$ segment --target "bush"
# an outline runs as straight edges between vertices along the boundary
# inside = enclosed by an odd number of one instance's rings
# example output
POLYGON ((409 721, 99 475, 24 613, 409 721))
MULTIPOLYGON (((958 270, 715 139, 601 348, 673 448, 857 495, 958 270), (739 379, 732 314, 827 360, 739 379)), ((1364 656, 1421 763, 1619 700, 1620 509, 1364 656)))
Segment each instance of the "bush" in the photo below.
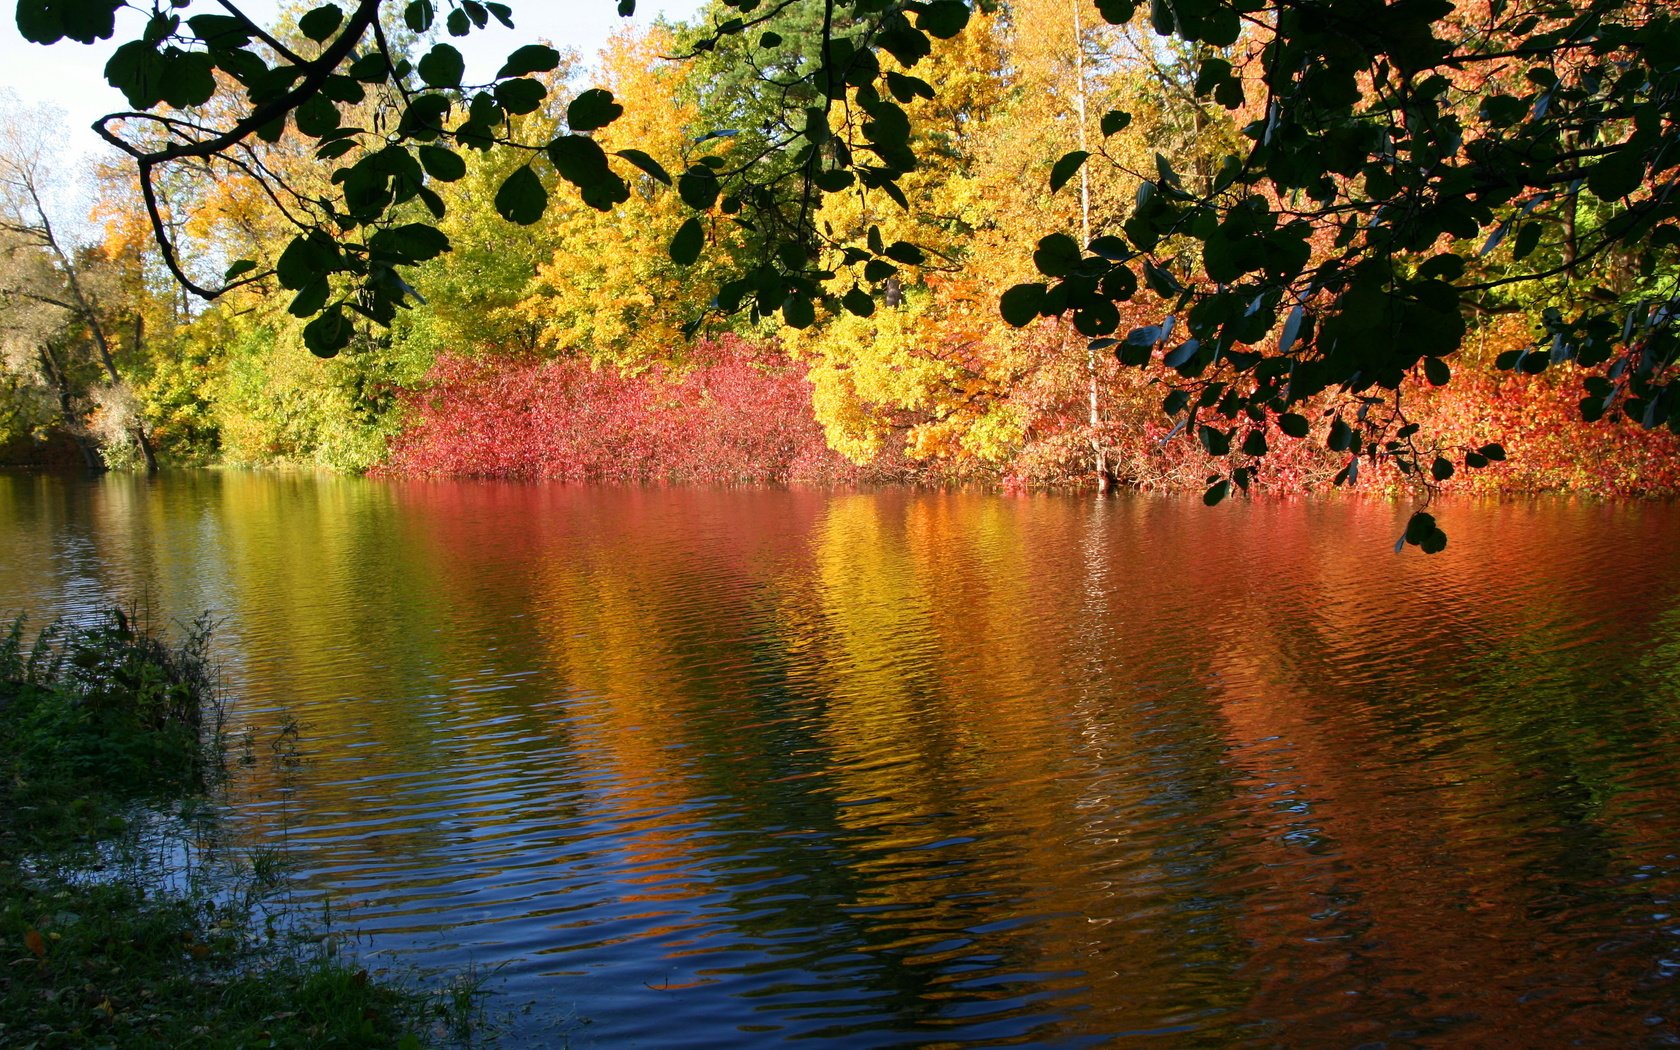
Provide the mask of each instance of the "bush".
POLYGON ((26 788, 35 795, 74 796, 93 781, 103 793, 129 798, 202 789, 220 762, 221 710, 208 648, 211 624, 203 617, 190 626, 183 641, 175 648, 140 625, 132 614, 113 609, 91 625, 51 624, 26 647, 23 617, 16 618, 0 643, 0 722, 12 744, 0 762, 6 776, 0 795, 26 788))

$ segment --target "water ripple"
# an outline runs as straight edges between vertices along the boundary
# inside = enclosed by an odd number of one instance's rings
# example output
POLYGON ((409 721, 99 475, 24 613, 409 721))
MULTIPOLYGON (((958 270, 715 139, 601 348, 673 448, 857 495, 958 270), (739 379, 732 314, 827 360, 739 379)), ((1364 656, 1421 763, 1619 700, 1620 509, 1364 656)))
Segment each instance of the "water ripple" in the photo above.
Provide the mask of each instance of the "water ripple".
POLYGON ((1652 1045, 1675 1040, 1680 983, 1680 537, 1673 508, 1461 503, 1436 508, 1453 541, 1439 558, 1390 554, 1407 509, 1354 502, 1251 504, 1211 511, 1172 500, 377 483, 222 475, 88 485, 0 477, 0 513, 23 555, 0 569, 0 596, 45 616, 142 590, 172 616, 214 609, 254 755, 235 802, 247 836, 294 858, 298 893, 329 906, 372 956, 434 967, 492 966, 512 1045, 760 1045, 818 1039, 849 1046, 1652 1045))

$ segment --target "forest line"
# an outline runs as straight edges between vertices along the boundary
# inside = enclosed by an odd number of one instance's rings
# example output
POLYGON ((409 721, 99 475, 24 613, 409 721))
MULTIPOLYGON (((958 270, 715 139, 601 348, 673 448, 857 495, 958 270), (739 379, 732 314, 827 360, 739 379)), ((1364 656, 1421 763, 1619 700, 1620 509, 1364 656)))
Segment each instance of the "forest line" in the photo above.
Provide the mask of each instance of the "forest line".
MULTIPOLYGON (((311 466, 349 472, 616 480, 981 482, 1021 486, 1123 485, 1200 491, 1238 461, 1255 491, 1297 492, 1339 479, 1383 491, 1408 483, 1373 451, 1363 477, 1335 430, 1350 402, 1346 390, 1318 397, 1306 441, 1282 415, 1239 435, 1179 426, 1161 409, 1176 367, 1169 350, 1153 369, 1126 368, 1070 319, 1000 317, 1000 298, 1045 273, 1050 231, 1088 245, 1134 223, 1160 185, 1211 193, 1259 102, 1225 99, 1206 73, 1220 61, 1238 77, 1257 57, 1246 38, 1222 49, 1152 32, 1144 16, 1113 26, 1094 5, 1024 0, 973 14, 961 33, 934 39, 915 76, 938 90, 901 99, 918 160, 896 183, 908 207, 860 185, 824 197, 817 219, 838 240, 868 245, 870 258, 838 270, 824 289, 844 310, 747 316, 713 310, 714 298, 760 247, 721 199, 699 209, 647 169, 608 210, 564 192, 544 173, 547 210, 531 224, 509 224, 509 187, 526 160, 510 148, 419 156, 447 214, 435 224, 453 250, 415 258, 411 304, 386 326, 358 324, 342 353, 322 361, 303 349, 313 304, 270 282, 240 286, 207 307, 183 293, 161 260, 131 171, 115 163, 99 173, 98 243, 69 246, 42 198, 53 172, 50 132, 27 113, 10 114, 0 164, 5 350, 0 432, 14 458, 40 457, 47 436, 91 466, 202 464, 311 466)), ((1562 360, 1537 372, 1508 367, 1535 342, 1569 287, 1523 284, 1470 317, 1447 384, 1417 383, 1405 417, 1436 450, 1434 482, 1477 491, 1671 495, 1676 489, 1674 434, 1615 414, 1581 423, 1582 380, 1604 372, 1562 360)), ((740 40, 674 61, 725 9, 717 4, 691 25, 622 33, 588 66, 575 54, 540 75, 547 97, 512 101, 507 119, 531 140, 556 137, 601 97, 623 112, 588 134, 607 151, 641 151, 658 167, 681 172, 698 156, 745 157, 791 103, 766 95, 754 47, 740 40)), ((180 256, 215 271, 243 259, 284 272, 288 207, 254 173, 271 171, 304 196, 331 190, 318 145, 295 127, 245 157, 253 178, 206 165, 174 169, 164 191, 180 256)), ((1490 271, 1513 253, 1567 255, 1582 229, 1614 220, 1616 204, 1586 192, 1567 218, 1540 220, 1470 256, 1490 271)), ((1147 331, 1172 311, 1172 288, 1146 288, 1121 305, 1116 332, 1147 331)), ((815 34, 812 5, 790 7, 774 30, 797 55, 815 34)), ((1639 294, 1629 261, 1600 258, 1609 295, 1639 294)), ((1189 238, 1160 252, 1205 280, 1208 261, 1189 238)), ((418 56, 432 40, 410 31, 407 46, 418 56)), ((1491 96, 1486 86, 1458 103, 1473 109, 1491 96)))

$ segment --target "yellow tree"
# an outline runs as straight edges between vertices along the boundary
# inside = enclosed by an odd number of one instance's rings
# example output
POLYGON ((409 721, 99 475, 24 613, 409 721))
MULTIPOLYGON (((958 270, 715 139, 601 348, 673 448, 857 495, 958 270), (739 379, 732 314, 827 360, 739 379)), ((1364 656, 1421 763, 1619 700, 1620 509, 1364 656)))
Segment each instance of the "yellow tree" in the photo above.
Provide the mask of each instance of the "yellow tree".
MULTIPOLYGON (((1013 284, 1039 279, 1034 244, 1044 234, 1061 232, 1088 246, 1120 231, 1132 211, 1141 183, 1157 178, 1161 162, 1180 172, 1208 172, 1235 135, 1232 122, 1217 105, 1194 94, 1195 57, 1160 42, 1145 26, 1110 26, 1089 0, 1016 0, 1008 5, 1005 44, 1008 57, 1004 101, 977 139, 981 146, 974 170, 990 209, 974 236, 973 253, 988 263, 978 276, 994 299, 1013 284), (1058 162, 1075 150, 1094 155, 1073 177, 1057 168, 1058 162)), ((1030 438, 1060 462, 1053 472, 1073 469, 1081 456, 1102 488, 1112 483, 1119 468, 1118 444, 1141 442, 1142 421, 1155 419, 1158 395, 1140 373, 1119 371, 1107 350, 1095 347, 1077 325, 1045 321, 997 341, 1018 380, 1010 392, 1030 438)), ((1121 305, 1121 331, 1161 318, 1159 307, 1145 291, 1121 305)))
MULTIPOLYGON (((728 223, 715 208, 707 219, 712 228, 712 246, 698 265, 683 267, 674 264, 666 248, 691 213, 674 192, 643 171, 632 177, 630 197, 605 213, 564 195, 551 202, 546 223, 553 245, 552 253, 537 265, 535 278, 514 311, 533 324, 540 348, 554 355, 580 355, 629 367, 682 356, 683 326, 704 314, 733 240, 728 223)), ((644 32, 625 31, 614 36, 603 50, 595 78, 625 112, 594 137, 608 153, 635 148, 647 153, 669 171, 679 171, 697 130, 698 114, 684 81, 685 67, 661 58, 675 49, 668 31, 658 28, 644 32)))
POLYGON ((818 224, 840 245, 866 249, 920 269, 893 272, 876 260, 843 266, 827 289, 848 308, 820 325, 786 332, 793 351, 810 359, 814 408, 832 446, 857 462, 879 455, 890 435, 900 435, 911 458, 944 457, 995 462, 1019 442, 1022 420, 1007 396, 1015 377, 998 349, 999 327, 972 274, 971 239, 992 206, 976 173, 977 137, 1003 101, 1005 59, 996 15, 977 15, 959 37, 938 41, 916 73, 939 87, 933 98, 915 94, 905 106, 920 164, 898 182, 910 206, 905 210, 884 193, 857 185, 825 202, 818 224))

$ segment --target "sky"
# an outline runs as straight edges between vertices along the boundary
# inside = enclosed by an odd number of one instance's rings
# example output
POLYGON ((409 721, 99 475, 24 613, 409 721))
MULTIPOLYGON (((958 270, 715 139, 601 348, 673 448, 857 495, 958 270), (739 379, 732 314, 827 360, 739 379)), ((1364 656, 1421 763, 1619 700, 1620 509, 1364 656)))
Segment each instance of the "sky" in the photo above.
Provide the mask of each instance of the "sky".
MULTIPOLYGON (((90 46, 66 40, 48 47, 23 41, 11 16, 0 20, 0 91, 8 91, 28 106, 49 105, 64 112, 65 169, 81 166, 75 162, 107 148, 90 129, 91 122, 106 113, 128 108, 120 94, 103 82, 103 66, 116 46, 137 36, 143 15, 131 10, 120 13, 116 37, 90 46)), ((492 21, 491 26, 462 40, 451 40, 468 59, 468 79, 488 80, 511 50, 535 39, 546 39, 559 47, 574 49, 589 62, 611 32, 628 21, 617 17, 615 0, 509 0, 517 30, 509 31, 492 21)), ((635 23, 648 24, 661 14, 673 19, 689 17, 701 6, 701 0, 638 0, 635 23)), ((237 5, 260 24, 272 25, 280 0, 243 0, 237 5)), ((219 5, 208 0, 195 0, 179 12, 184 16, 220 11, 219 5)), ((0 4, 8 16, 15 8, 12 2, 0 4)))

